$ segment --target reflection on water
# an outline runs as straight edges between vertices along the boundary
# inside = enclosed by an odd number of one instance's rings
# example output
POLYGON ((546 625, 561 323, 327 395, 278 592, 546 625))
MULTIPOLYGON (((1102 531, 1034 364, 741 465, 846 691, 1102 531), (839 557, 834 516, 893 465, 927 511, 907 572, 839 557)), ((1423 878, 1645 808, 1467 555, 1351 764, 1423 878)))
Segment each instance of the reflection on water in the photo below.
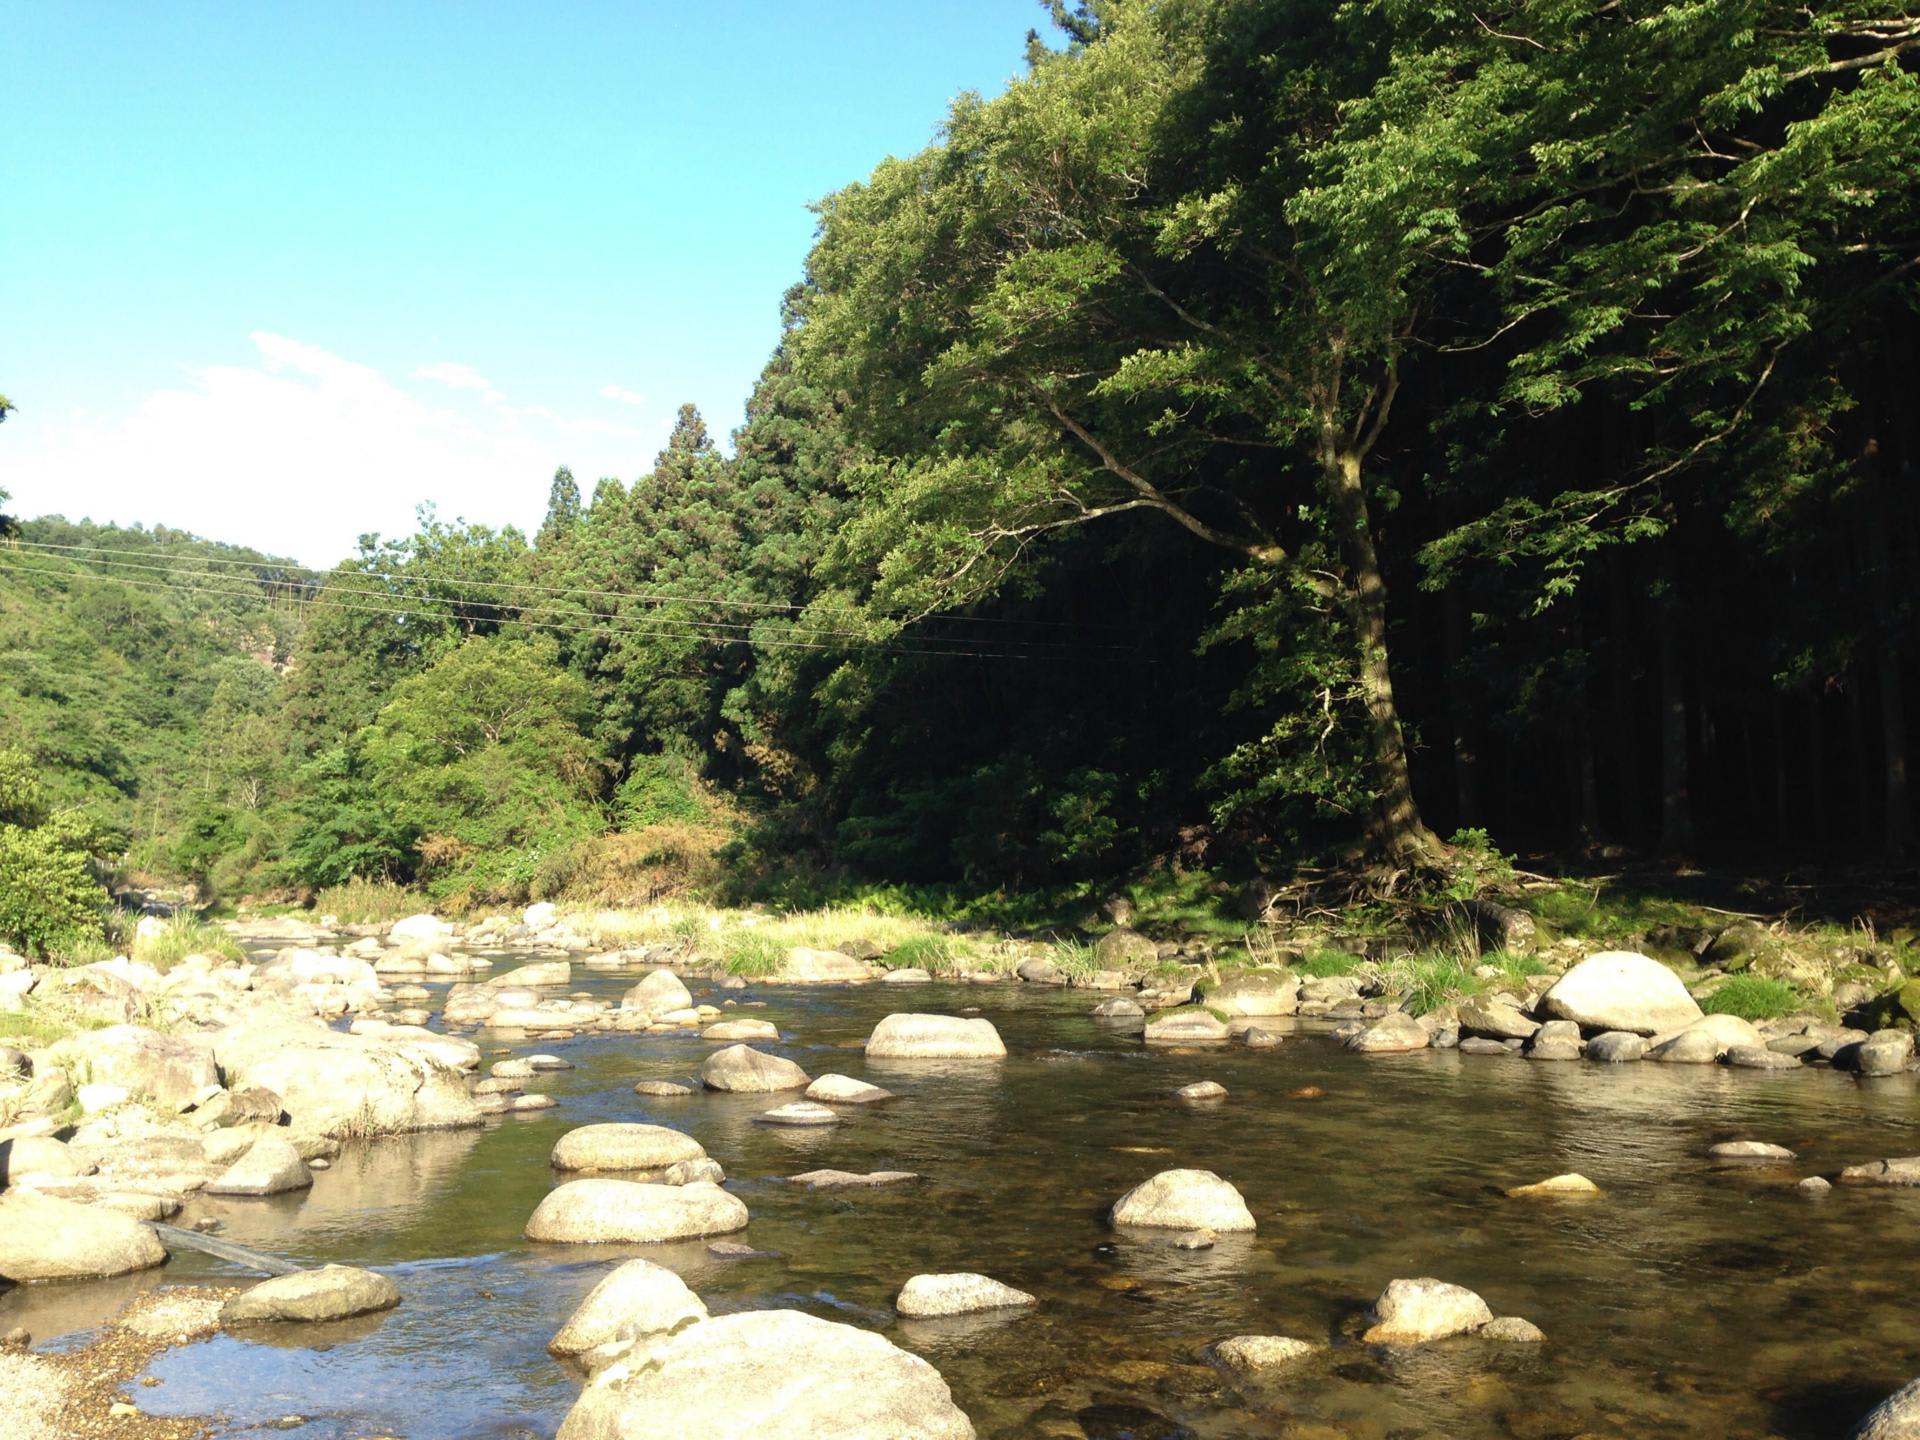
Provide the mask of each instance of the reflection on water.
MULTIPOLYGON (((1920 1193, 1844 1190, 1809 1201, 1790 1182, 1869 1157, 1920 1152, 1920 1113, 1908 1078, 1863 1086, 1835 1073, 1760 1074, 1705 1067, 1558 1065, 1444 1053, 1352 1058, 1311 1032, 1260 1055, 1236 1048, 1147 1052, 1133 1032, 1089 1017, 1086 994, 939 985, 899 992, 767 987, 755 993, 787 1039, 771 1047, 818 1075, 832 1070, 881 1083, 903 1097, 816 1130, 756 1125, 753 1117, 792 1095, 634 1096, 635 1079, 688 1079, 711 1048, 693 1037, 595 1036, 558 1047, 580 1067, 538 1080, 562 1105, 471 1132, 352 1144, 304 1196, 195 1202, 181 1222, 216 1213, 230 1238, 305 1262, 333 1260, 386 1267, 406 1295, 400 1309, 340 1331, 225 1337, 163 1356, 144 1408, 230 1415, 232 1436, 286 1413, 318 1417, 302 1434, 321 1440, 387 1432, 422 1440, 551 1435, 579 1384, 543 1347, 581 1296, 617 1261, 639 1254, 676 1269, 716 1312, 780 1304, 880 1330, 936 1362, 984 1436, 1410 1437, 1705 1436, 1838 1440, 1879 1396, 1920 1372, 1920 1334, 1911 1323, 1920 1193), (566 1129, 601 1120, 641 1120, 687 1129, 720 1161, 754 1217, 742 1240, 775 1257, 727 1261, 698 1241, 661 1246, 530 1247, 520 1228, 555 1180, 545 1157, 566 1129), (1390 1277, 1433 1274, 1478 1289, 1498 1313, 1526 1315, 1549 1334, 1544 1348, 1459 1342, 1417 1351, 1370 1351, 1350 1339, 1362 1310, 1390 1277), (1178 1165, 1216 1169, 1241 1187, 1262 1228, 1191 1252, 1152 1232, 1115 1234, 1102 1218, 1116 1196, 1154 1171, 1178 1165), (888 1009, 984 1007, 1009 1045, 1005 1062, 867 1065, 857 1043, 888 1009), (890 1301, 908 1275, 927 1270, 980 1270, 1040 1297, 1036 1309, 940 1323, 898 1321, 890 1301), (1331 1343, 1327 1354, 1266 1380, 1230 1383, 1201 1361, 1208 1343, 1235 1333, 1279 1333, 1331 1343), (921 1183, 870 1190, 808 1191, 781 1177, 819 1167, 917 1170, 921 1183), (1790 1167, 1710 1165, 1706 1146, 1733 1137, 1777 1140, 1802 1154, 1790 1167), (1586 1201, 1508 1201, 1502 1189, 1570 1169, 1591 1176, 1607 1193, 1586 1201), (1224 1104, 1196 1108, 1171 1099, 1174 1087, 1209 1077, 1229 1088, 1224 1104)), ((0 1328, 22 1323, 43 1338, 92 1326, 143 1285, 235 1273, 205 1257, 182 1254, 162 1273, 103 1285, 19 1290, 0 1297, 0 1328)), ((593 976, 581 988, 616 995, 632 978, 593 976)))

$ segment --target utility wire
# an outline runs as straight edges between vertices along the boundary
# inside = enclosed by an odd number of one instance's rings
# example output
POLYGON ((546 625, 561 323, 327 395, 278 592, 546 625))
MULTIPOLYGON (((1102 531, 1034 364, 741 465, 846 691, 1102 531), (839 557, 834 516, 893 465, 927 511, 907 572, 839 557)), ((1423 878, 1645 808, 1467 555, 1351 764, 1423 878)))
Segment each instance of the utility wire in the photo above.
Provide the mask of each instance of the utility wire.
MULTIPOLYGON (((482 584, 506 590, 622 600, 653 604, 688 604, 740 609, 758 609, 797 612, 805 608, 793 602, 685 595, 666 591, 640 591, 561 586, 532 582, 468 581, 455 583, 482 584)), ((1118 624, 1040 620, 1006 617, 944 615, 931 617, 941 623, 1019 626, 1076 631, 1126 629, 1118 624)), ((267 570, 322 577, 322 582, 336 578, 338 572, 271 560, 250 561, 203 555, 189 557, 203 564, 242 568, 255 572, 267 570)), ((151 558, 156 551, 19 539, 10 543, 35 550, 63 552, 79 556, 87 554, 151 558)), ((423 577, 393 576, 403 583, 426 583, 423 577)), ((359 572, 373 579, 375 572, 359 572)))
MULTIPOLYGON (((574 625, 493 616, 488 623, 561 633, 612 636, 626 634, 670 634, 722 643, 744 644, 756 648, 787 648, 820 651, 870 650, 875 652, 935 658, 995 659, 1030 661, 1036 659, 1056 660, 1069 657, 994 650, 934 650, 883 641, 857 641, 840 644, 745 636, 716 636, 701 630, 663 630, 658 627, 624 626, 616 624, 574 625)), ((34 566, 19 556, 9 556, 0 549, 0 570, 10 569, 37 579, 59 582, 81 579, 151 591, 263 602, 268 599, 254 585, 236 589, 190 581, 148 580, 85 570, 54 571, 34 566)), ((304 608, 371 614, 393 619, 447 620, 443 613, 396 604, 356 605, 318 595, 295 601, 304 608)), ((208 579, 224 580, 241 578, 219 576, 208 579)))

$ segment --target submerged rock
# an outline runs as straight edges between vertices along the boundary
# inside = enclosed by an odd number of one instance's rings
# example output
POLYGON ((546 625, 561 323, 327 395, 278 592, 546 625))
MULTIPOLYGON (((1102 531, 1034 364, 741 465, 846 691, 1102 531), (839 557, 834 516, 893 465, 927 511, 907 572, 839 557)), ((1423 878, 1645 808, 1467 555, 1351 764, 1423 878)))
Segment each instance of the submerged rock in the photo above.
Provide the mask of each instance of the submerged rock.
POLYGON ((1214 1356, 1228 1368, 1242 1372, 1252 1372, 1295 1361, 1313 1353, 1316 1347, 1307 1342, 1289 1337, 1261 1335, 1241 1335, 1222 1340, 1213 1347, 1214 1356))
POLYGON ((1477 1338, 1510 1343, 1544 1343, 1546 1336, 1537 1326, 1521 1317, 1499 1317, 1487 1323, 1474 1332, 1477 1338))
POLYGON ((354 1267, 331 1265, 274 1277, 260 1283, 224 1304, 219 1315, 222 1326, 270 1322, 319 1322, 343 1319, 393 1308, 400 1303, 401 1293, 390 1279, 375 1272, 354 1267))
POLYGON ((1148 1044, 1172 1044, 1220 1042, 1231 1038, 1231 1028, 1226 1020, 1202 1007, 1188 1006, 1159 1012, 1149 1019, 1144 1029, 1143 1038, 1148 1044))
POLYGON ((818 1102, 842 1104, 860 1104, 875 1103, 896 1098, 894 1093, 878 1086, 842 1075, 830 1073, 819 1077, 810 1084, 805 1093, 807 1099, 818 1102))
POLYGON ((788 1103, 768 1110, 754 1117, 755 1123, 783 1126, 802 1127, 823 1126, 841 1123, 842 1117, 828 1106, 805 1100, 788 1103))
POLYGON ((1725 1160, 1749 1160, 1788 1161, 1796 1158, 1794 1151, 1782 1146, 1766 1142, 1741 1140, 1717 1143, 1711 1146, 1707 1153, 1710 1158, 1725 1160))
POLYGON ((895 1301, 897 1313, 907 1317, 933 1317, 957 1315, 995 1309, 1030 1306, 1038 1303, 1034 1296, 977 1273, 949 1273, 915 1275, 901 1289, 895 1301))
POLYGON ((684 1440, 688 1437, 775 1436, 790 1440, 974 1440, 975 1431, 935 1368, 878 1335, 788 1309, 733 1314, 695 1323, 664 1339, 643 1343, 595 1376, 560 1428, 558 1440, 684 1440))
POLYGON ((871 1188, 917 1180, 921 1177, 917 1172, 897 1171, 877 1171, 864 1174, 834 1169, 820 1169, 787 1177, 789 1182, 813 1189, 871 1188))
POLYGON ((607 1170, 651 1170, 705 1157, 705 1149, 695 1138, 668 1127, 635 1123, 604 1123, 585 1126, 564 1134, 554 1146, 549 1160, 553 1168, 565 1171, 607 1170))
POLYGON ((593 1177, 564 1183, 548 1194, 537 1207, 525 1229, 526 1239, 557 1243, 656 1242, 732 1232, 745 1227, 750 1219, 745 1204, 710 1181, 678 1186, 593 1177))
POLYGON ((1373 1307, 1374 1324, 1363 1335, 1365 1343, 1420 1344, 1476 1331, 1494 1318, 1485 1301, 1472 1290, 1428 1277, 1391 1280, 1373 1307))
POLYGON ((677 1329, 684 1324, 708 1318, 706 1306, 673 1271, 643 1259, 634 1259, 617 1266, 590 1291, 546 1348, 557 1357, 582 1355, 603 1347, 677 1329))
POLYGON ((1892 1186, 1920 1186, 1920 1155, 1885 1159, 1848 1167, 1841 1172, 1840 1178, 1843 1182, 1892 1186))
POLYGON ((1113 1206, 1110 1217, 1113 1225, 1184 1230, 1208 1229, 1218 1232, 1251 1232, 1257 1228, 1254 1218, 1236 1187, 1212 1172, 1198 1169, 1174 1169, 1161 1172, 1124 1194, 1113 1206))
POLYGON ((871 1059, 997 1059, 1006 1057, 1006 1048, 993 1024, 986 1019, 917 1013, 895 1013, 880 1020, 866 1042, 866 1055, 871 1059))
POLYGON ((149 1226, 113 1211, 12 1188, 0 1195, 0 1277, 14 1282, 107 1278, 157 1266, 166 1261, 168 1253, 149 1226))
POLYGON ((695 1093, 693 1087, 681 1083, 661 1080, 640 1080, 632 1086, 633 1093, 660 1098, 678 1098, 690 1096, 695 1093))
POLYGON ((709 1041, 739 1041, 762 1040, 777 1041, 780 1037, 777 1027, 770 1022, 757 1019, 731 1019, 713 1024, 701 1032, 701 1039, 709 1041))
POLYGON ((1176 1098, 1191 1102, 1219 1100, 1225 1097, 1228 1092, 1224 1086, 1214 1081, 1208 1080, 1193 1083, 1179 1088, 1174 1093, 1176 1098))
POLYGON ((1540 1000, 1540 1010, 1553 1017, 1569 1020, 1591 1029, 1628 1031, 1646 1036, 1679 1030, 1701 1018, 1702 1011, 1676 974, 1659 962, 1636 952, 1616 951, 1595 954, 1571 969, 1547 990, 1540 1000))
POLYGON ((710 1089, 739 1093, 769 1093, 806 1087, 810 1080, 800 1066, 787 1059, 758 1051, 744 1044, 736 1044, 711 1054, 701 1067, 701 1081, 710 1089))
POLYGON ((1122 997, 1112 997, 1096 1004, 1090 1014, 1098 1018, 1117 1019, 1129 1019, 1144 1018, 1145 1009, 1135 1001, 1122 997))
POLYGON ((1564 1197, 1588 1197, 1602 1194, 1600 1187, 1583 1175, 1570 1172, 1551 1177, 1542 1181, 1507 1189, 1505 1193, 1510 1198, 1564 1197))

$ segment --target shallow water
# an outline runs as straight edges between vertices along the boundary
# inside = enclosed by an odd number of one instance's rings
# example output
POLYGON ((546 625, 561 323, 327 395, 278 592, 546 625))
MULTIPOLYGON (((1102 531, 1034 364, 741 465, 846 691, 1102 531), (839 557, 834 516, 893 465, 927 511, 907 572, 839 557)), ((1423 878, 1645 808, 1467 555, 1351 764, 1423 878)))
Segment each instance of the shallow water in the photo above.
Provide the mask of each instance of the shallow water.
MULTIPOLYGON (((756 989, 710 996, 694 981, 696 1000, 738 999, 788 1037, 773 1048, 808 1069, 875 1080, 903 1097, 825 1129, 797 1131, 750 1122, 786 1096, 636 1097, 636 1078, 690 1078, 711 1046, 692 1037, 602 1036, 511 1047, 563 1054, 579 1067, 534 1081, 561 1100, 557 1110, 493 1121, 486 1130, 351 1144, 306 1194, 267 1200, 196 1200, 176 1223, 218 1215, 224 1237, 298 1260, 375 1265, 395 1276, 405 1303, 383 1317, 244 1340, 223 1337, 163 1354, 134 1396, 148 1412, 225 1415, 224 1436, 261 1435, 290 1415, 311 1440, 551 1437, 580 1382, 543 1349, 578 1300, 616 1260, 640 1255, 676 1269, 714 1312, 787 1305, 880 1331, 938 1366, 983 1436, 1438 1438, 1704 1435, 1837 1440, 1885 1393, 1920 1373, 1920 1328, 1912 1324, 1920 1192, 1843 1189, 1810 1201, 1792 1182, 1869 1158, 1920 1152, 1920 1112, 1913 1080, 1652 1065, 1557 1064, 1439 1052, 1357 1058, 1320 1033, 1295 1033, 1276 1051, 1147 1052, 1133 1030, 1089 1018, 1089 995, 1014 985, 756 989), (723 1262, 701 1242, 648 1246, 532 1246, 520 1230, 555 1178, 545 1157, 566 1129, 601 1120, 650 1120, 690 1131, 722 1165, 754 1219, 738 1236, 777 1257, 723 1262), (1547 1331, 1542 1348, 1456 1341, 1412 1351, 1372 1350, 1349 1336, 1388 1279, 1420 1274, 1461 1283, 1547 1331), (1131 1184, 1176 1165, 1215 1169, 1243 1191, 1261 1229, 1200 1252, 1177 1251, 1165 1235, 1113 1233, 1103 1212, 1131 1184), (867 1063, 858 1046, 883 1013, 975 1007, 995 1021, 1012 1056, 1004 1062, 867 1063), (914 1272, 975 1269, 1038 1295, 1037 1309, 942 1323, 898 1320, 890 1300, 914 1272), (1330 1350, 1268 1381, 1234 1387, 1203 1361, 1204 1346, 1240 1332, 1333 1341, 1330 1350), (821 1167, 918 1170, 920 1183, 871 1191, 809 1192, 780 1177, 821 1167), (1801 1153, 1789 1167, 1713 1167, 1704 1149, 1726 1138, 1771 1139, 1801 1153), (1509 1201, 1500 1190, 1573 1169, 1605 1189, 1597 1201, 1509 1201), (1224 1102, 1191 1107, 1168 1092, 1203 1077, 1228 1087, 1224 1102)), ((141 1287, 238 1274, 191 1252, 148 1275, 92 1285, 22 1288, 0 1297, 0 1327, 77 1338, 141 1287)), ((575 988, 617 995, 631 975, 586 977, 575 988)))

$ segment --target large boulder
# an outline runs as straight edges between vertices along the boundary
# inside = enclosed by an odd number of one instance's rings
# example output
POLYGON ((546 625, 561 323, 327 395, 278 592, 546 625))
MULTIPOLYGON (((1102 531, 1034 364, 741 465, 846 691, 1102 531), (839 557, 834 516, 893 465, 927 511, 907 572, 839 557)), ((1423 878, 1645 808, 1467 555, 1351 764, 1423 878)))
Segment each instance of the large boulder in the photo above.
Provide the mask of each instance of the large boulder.
POLYGON ((1362 1337, 1368 1343, 1419 1344, 1475 1331, 1495 1318, 1484 1300, 1469 1289, 1430 1278, 1392 1280, 1372 1307, 1374 1323, 1362 1337))
POLYGON ((1139 967, 1150 967, 1158 962, 1158 948, 1153 941, 1131 928, 1120 926, 1101 938, 1094 947, 1095 961, 1101 968, 1118 971, 1124 971, 1139 967))
POLYGON ((26 1176, 33 1175, 62 1179, 86 1175, 95 1168, 93 1162, 71 1150, 65 1142, 48 1136, 16 1135, 0 1141, 0 1189, 17 1184, 26 1176))
POLYGON ((984 1018, 966 1018, 924 1013, 898 1013, 885 1016, 873 1029, 864 1048, 869 1059, 997 1059, 1006 1057, 1006 1048, 992 1023, 984 1018))
POLYGON ((1510 997, 1503 995, 1464 999, 1457 1008, 1458 1022, 1462 1034, 1499 1040, 1512 1039, 1530 1039, 1539 1028, 1539 1023, 1523 1015, 1510 997))
POLYGON ((620 1007, 625 1010, 638 1010, 650 1015, 660 1015, 692 1007, 693 1001, 690 991, 681 979, 670 969, 660 969, 650 973, 624 993, 620 1007))
POLYGON ((1685 1028, 1701 1018, 1702 1012, 1677 975, 1657 961, 1635 952, 1617 951, 1595 954, 1567 971, 1541 996, 1540 1010, 1551 1017, 1571 1020, 1588 1029, 1628 1031, 1644 1035, 1663 1035, 1685 1028))
POLYGON ((777 1027, 771 1022, 756 1018, 735 1018, 717 1022, 705 1028, 701 1033, 701 1039, 712 1042, 729 1042, 763 1040, 778 1041, 780 1037, 777 1027))
POLYGON ((876 1334, 788 1309, 732 1314, 695 1323, 666 1338, 636 1345, 627 1355, 597 1373, 560 1428, 558 1440, 740 1440, 757 1435, 787 1440, 972 1440, 976 1432, 934 1367, 876 1334))
POLYGON ((499 989, 525 988, 536 989, 569 985, 571 981, 571 966, 567 960, 549 960, 530 963, 489 979, 486 983, 488 988, 499 989))
POLYGON ((550 1162, 554 1169, 566 1171, 643 1171, 663 1168, 680 1162, 705 1158, 705 1148, 692 1137, 669 1127, 637 1123, 602 1123, 580 1127, 562 1136, 551 1151, 550 1162))
POLYGON ((942 1317, 988 1310, 1030 1306, 1037 1303, 1034 1296, 982 1275, 974 1273, 918 1274, 907 1281, 896 1298, 896 1309, 903 1317, 942 1317))
POLYGON ((1148 1020, 1143 1031, 1143 1040, 1150 1044, 1177 1044, 1222 1042, 1230 1038, 1231 1030, 1229 1022, 1208 1009, 1197 1006, 1186 1006, 1158 1012, 1148 1020))
POLYGON ((453 935, 453 925, 429 913, 424 912, 406 917, 393 923, 389 931, 389 938, 396 943, 407 942, 443 942, 453 935))
POLYGON ((167 1260, 167 1253, 151 1227, 111 1210, 21 1190, 0 1192, 0 1277, 14 1282, 107 1278, 157 1266, 167 1260))
POLYGON ((1110 1218, 1115 1226, 1188 1230, 1209 1229, 1218 1232, 1252 1232, 1257 1225, 1242 1196, 1233 1185, 1212 1172, 1198 1169, 1176 1169, 1161 1172, 1129 1191, 1114 1204, 1110 1218))
POLYGON ((1379 1018, 1347 1040, 1347 1047, 1358 1053, 1400 1053, 1426 1049, 1432 1044, 1432 1035, 1415 1017, 1403 1011, 1395 1011, 1379 1018))
POLYGON ((796 946, 788 951, 778 972, 772 978, 791 983, 855 983, 870 980, 874 974, 870 965, 839 951, 796 946))
POLYGON ((1895 1392, 1868 1414, 1850 1434, 1847 1440, 1920 1440, 1920 1380, 1914 1380, 1895 1392))
POLYGON ((300 1271, 268 1279, 226 1302, 219 1315, 222 1326, 272 1322, 325 1322, 387 1310, 400 1303, 400 1291, 389 1278, 367 1269, 328 1264, 316 1270, 300 1271))
POLYGON ((167 1110, 180 1111, 195 1103, 207 1090, 221 1083, 212 1046, 202 1039, 166 1034, 139 1025, 119 1025, 96 1031, 79 1033, 70 1044, 78 1066, 93 1082, 116 1085, 167 1110))
POLYGON ((231 1088, 259 1086, 277 1093, 296 1131, 338 1138, 479 1126, 483 1120, 460 1072, 407 1044, 389 1042, 382 1037, 345 1035, 320 1025, 257 1021, 229 1026, 209 1037, 231 1088))
POLYGON ((311 1187, 313 1179, 300 1154, 291 1143, 277 1135, 264 1135, 257 1140, 225 1171, 206 1187, 208 1193, 214 1195, 263 1197, 311 1187))
POLYGON ((1220 979, 1204 979, 1195 985, 1195 995, 1211 1009, 1231 1016, 1264 1017, 1293 1015, 1298 1011, 1300 983, 1298 976, 1285 969, 1262 967, 1256 969, 1230 972, 1220 979))
POLYGON ((525 1228, 526 1239, 556 1243, 657 1242, 726 1233, 746 1227, 749 1218, 747 1208, 739 1199, 708 1180, 684 1185, 650 1184, 617 1179, 590 1178, 570 1181, 557 1187, 540 1202, 525 1228))
POLYGON ((866 1104, 895 1099, 894 1093, 878 1086, 839 1074, 826 1074, 813 1081, 804 1094, 807 1099, 818 1102, 845 1104, 866 1104))
POLYGON ((1764 1047, 1765 1040, 1750 1022, 1732 1015, 1717 1014, 1704 1017, 1680 1029, 1674 1034, 1662 1036, 1647 1052, 1646 1059, 1671 1063, 1712 1063, 1725 1056, 1730 1049, 1743 1046, 1764 1047))
POLYGON ((557 1357, 575 1356, 677 1328, 708 1317, 706 1306, 673 1271, 641 1258, 621 1263, 593 1288, 546 1347, 557 1357))
POLYGON ((809 1078, 799 1066, 790 1060, 758 1051, 744 1044, 734 1044, 709 1056, 701 1067, 700 1078, 708 1089, 742 1093, 767 1093, 804 1088, 809 1084, 809 1078))

